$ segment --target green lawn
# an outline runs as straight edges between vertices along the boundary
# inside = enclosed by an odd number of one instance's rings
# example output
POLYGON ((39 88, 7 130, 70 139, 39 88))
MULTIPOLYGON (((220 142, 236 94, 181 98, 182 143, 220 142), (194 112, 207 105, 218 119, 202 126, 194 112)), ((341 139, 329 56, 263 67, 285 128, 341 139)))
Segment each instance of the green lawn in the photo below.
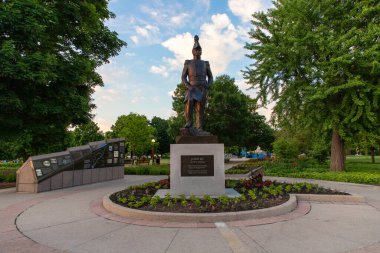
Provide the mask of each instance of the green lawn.
POLYGON ((169 165, 167 164, 163 164, 159 165, 147 165, 129 166, 125 166, 124 170, 124 174, 127 175, 169 175, 169 165))
POLYGON ((380 156, 376 156, 375 159, 376 163, 372 164, 370 156, 348 156, 346 162, 346 169, 342 172, 333 172, 329 171, 329 164, 320 165, 312 162, 302 161, 290 163, 272 162, 266 162, 264 165, 265 171, 265 175, 270 176, 292 177, 297 178, 305 178, 326 180, 367 184, 380 185, 380 156))

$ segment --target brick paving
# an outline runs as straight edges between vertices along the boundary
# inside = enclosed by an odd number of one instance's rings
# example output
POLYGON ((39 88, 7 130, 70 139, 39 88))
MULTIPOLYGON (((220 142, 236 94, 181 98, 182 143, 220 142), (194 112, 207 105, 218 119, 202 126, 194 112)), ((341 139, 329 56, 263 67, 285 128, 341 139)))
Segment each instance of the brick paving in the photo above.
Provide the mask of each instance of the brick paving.
MULTIPOLYGON (((202 238, 203 230, 214 237, 208 239, 204 238, 209 245, 204 245, 205 251, 213 253, 213 244, 228 239, 221 236, 217 237, 215 223, 184 223, 130 219, 111 214, 104 209, 101 204, 101 199, 105 194, 128 185, 158 179, 154 177, 127 177, 130 178, 115 184, 105 183, 57 191, 43 194, 19 195, 8 191, 0 190, 0 253, 29 252, 53 253, 72 252, 175 252, 172 250, 192 242, 193 238, 202 238), (20 216, 29 218, 22 221, 33 223, 34 215, 42 215, 46 212, 54 211, 54 204, 57 200, 64 202, 68 209, 77 208, 73 204, 80 205, 84 213, 81 219, 66 223, 57 221, 54 225, 24 231, 17 224, 20 216), (102 220, 109 221, 111 225, 115 227, 99 235, 91 235, 94 231, 79 226, 79 230, 88 232, 89 241, 83 241, 69 248, 66 242, 59 239, 81 223, 88 224, 98 223, 101 227, 102 220), (157 249, 153 251, 149 246, 152 242, 162 244, 162 251, 157 249), (125 233, 125 228, 136 233, 127 246, 123 244, 124 240, 131 240, 133 234, 125 233), (33 212, 35 208, 42 210, 42 214, 33 212), (105 247, 93 248, 98 242, 105 247), (153 233, 156 238, 143 236, 153 233), (6 192, 7 202, 2 201, 6 192), (50 239, 57 240, 55 245, 50 239), (15 200, 9 200, 13 195, 15 200), (43 236, 36 236, 41 232, 43 236), (57 234, 51 233, 53 229, 57 234), (118 237, 122 240, 120 245, 118 237)), ((226 224, 236 236, 240 234, 242 242, 255 248, 246 247, 254 252, 334 252, 357 253, 380 253, 380 247, 380 187, 319 181, 303 179, 287 179, 281 178, 285 181, 310 181, 324 186, 365 196, 368 203, 361 204, 355 203, 334 203, 301 201, 295 210, 288 214, 267 218, 228 222, 226 224), (321 233, 313 232, 313 240, 307 240, 314 227, 326 232, 321 233), (293 239, 302 244, 291 243, 293 239), (326 249, 326 245, 331 245, 332 249, 326 249), (283 230, 292 232, 282 233, 283 230), (322 247, 315 247, 314 243, 322 247), (298 234, 304 236, 298 238, 298 234), (279 246, 282 250, 276 250, 279 246)), ((65 215, 69 218, 72 214, 68 211, 65 215)), ((221 251, 218 247, 219 252, 231 252, 232 250, 221 251)), ((200 252, 198 247, 194 252, 200 252)), ((184 247, 184 252, 189 252, 184 247)))

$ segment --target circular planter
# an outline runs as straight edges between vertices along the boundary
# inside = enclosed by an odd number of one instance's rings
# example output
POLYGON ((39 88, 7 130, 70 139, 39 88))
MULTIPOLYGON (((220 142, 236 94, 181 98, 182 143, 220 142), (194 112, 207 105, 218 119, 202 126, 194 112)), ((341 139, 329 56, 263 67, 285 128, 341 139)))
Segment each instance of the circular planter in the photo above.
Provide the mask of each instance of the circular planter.
POLYGON ((108 211, 123 217, 135 219, 142 219, 173 222, 192 222, 196 223, 217 222, 223 222, 263 218, 281 215, 291 212, 297 207, 297 197, 291 193, 288 201, 280 205, 268 208, 255 210, 233 212, 211 213, 184 213, 162 212, 145 211, 124 207, 115 203, 110 200, 111 193, 103 197, 103 207, 108 211))

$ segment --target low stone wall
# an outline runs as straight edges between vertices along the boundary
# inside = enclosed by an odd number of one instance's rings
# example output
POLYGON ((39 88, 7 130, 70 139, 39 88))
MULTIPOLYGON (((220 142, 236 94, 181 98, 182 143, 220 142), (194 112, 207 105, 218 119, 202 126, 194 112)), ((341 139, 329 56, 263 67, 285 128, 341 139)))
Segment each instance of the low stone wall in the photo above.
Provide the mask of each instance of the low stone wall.
POLYGON ((118 166, 116 167, 110 167, 78 170, 64 171, 57 174, 39 183, 35 180, 32 182, 26 182, 18 179, 17 186, 17 192, 42 192, 54 190, 82 185, 95 183, 112 180, 120 179, 124 178, 124 166, 118 166))

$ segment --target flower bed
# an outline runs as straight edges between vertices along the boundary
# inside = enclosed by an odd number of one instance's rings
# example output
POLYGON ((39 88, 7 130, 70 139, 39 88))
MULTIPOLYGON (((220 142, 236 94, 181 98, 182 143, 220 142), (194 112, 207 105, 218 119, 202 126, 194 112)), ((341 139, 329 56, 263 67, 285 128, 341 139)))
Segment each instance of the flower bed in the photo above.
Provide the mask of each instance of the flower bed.
POLYGON ((289 199, 289 193, 296 193, 321 194, 340 194, 347 195, 347 193, 339 192, 333 190, 322 188, 315 184, 301 183, 291 184, 268 181, 261 181, 261 177, 257 177, 244 180, 226 180, 226 188, 233 188, 241 194, 241 197, 229 198, 225 195, 221 195, 217 199, 207 195, 201 197, 195 196, 186 197, 184 196, 173 197, 168 194, 162 199, 157 196, 153 197, 158 189, 170 189, 170 184, 169 180, 162 180, 158 182, 136 186, 132 186, 124 190, 115 193, 110 196, 111 201, 120 205, 131 208, 148 211, 187 213, 207 213, 230 212, 243 211, 267 208, 283 204, 289 199))

